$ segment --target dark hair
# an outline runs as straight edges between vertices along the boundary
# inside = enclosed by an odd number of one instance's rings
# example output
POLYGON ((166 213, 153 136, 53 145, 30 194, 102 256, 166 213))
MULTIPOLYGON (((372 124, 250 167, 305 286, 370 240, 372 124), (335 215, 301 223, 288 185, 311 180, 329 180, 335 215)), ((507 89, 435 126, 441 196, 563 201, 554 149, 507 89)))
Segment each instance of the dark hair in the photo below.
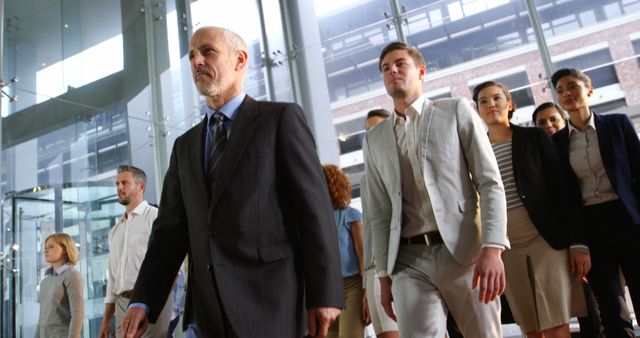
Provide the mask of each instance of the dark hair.
POLYGON ((536 118, 538 114, 539 113, 544 110, 551 108, 555 108, 565 121, 567 120, 566 112, 558 105, 556 103, 552 102, 545 102, 536 107, 532 114, 532 121, 535 125, 536 123, 536 118))
POLYGON ((120 165, 117 169, 117 173, 119 174, 123 172, 131 172, 131 173, 133 177, 136 181, 141 182, 146 186, 147 181, 147 177, 145 172, 141 169, 137 167, 130 165, 120 165))
POLYGON ((476 107, 478 107, 478 97, 480 92, 484 89, 490 87, 497 87, 501 89, 507 100, 507 101, 512 103, 512 107, 508 112, 508 119, 511 119, 516 109, 516 105, 514 101, 513 103, 512 97, 507 86, 499 82, 493 81, 486 81, 481 83, 474 87, 473 92, 473 100, 476 104, 476 107))
POLYGON ((406 50, 409 54, 413 60, 416 66, 420 66, 426 64, 424 59, 419 50, 405 43, 401 42, 392 42, 383 48, 379 58, 379 62, 378 64, 380 72, 381 70, 382 62, 385 56, 389 53, 396 50, 406 50))
POLYGON ((376 117, 387 118, 392 115, 391 114, 388 110, 384 109, 376 109, 369 111, 366 116, 365 121, 369 120, 371 118, 376 117))
POLYGON ((572 76, 577 78, 585 83, 586 87, 591 88, 592 86, 592 82, 591 78, 578 69, 570 68, 563 68, 558 70, 552 75, 551 80, 554 89, 555 91, 558 82, 563 78, 567 76, 572 76))
POLYGON ((347 176, 340 168, 332 164, 328 164, 322 166, 328 186, 330 198, 332 205, 335 210, 340 210, 349 206, 351 199, 351 185, 347 176))

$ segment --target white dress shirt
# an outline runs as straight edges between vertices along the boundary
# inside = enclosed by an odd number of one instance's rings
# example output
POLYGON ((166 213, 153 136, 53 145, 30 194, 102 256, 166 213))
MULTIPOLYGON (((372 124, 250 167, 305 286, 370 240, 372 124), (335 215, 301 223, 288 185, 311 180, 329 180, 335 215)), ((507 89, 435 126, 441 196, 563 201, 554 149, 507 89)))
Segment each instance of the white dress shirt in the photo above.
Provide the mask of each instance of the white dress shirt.
POLYGON ((394 129, 398 150, 402 189, 402 237, 410 237, 428 232, 437 230, 437 225, 423 175, 422 164, 419 159, 420 147, 421 116, 425 99, 423 95, 417 99, 404 111, 405 118, 401 117, 397 113, 393 115, 394 129))
POLYGON ((108 240, 109 244, 109 262, 107 288, 104 303, 115 303, 121 293, 132 290, 138 275, 139 269, 146 253, 149 238, 154 220, 156 219, 158 210, 143 200, 131 213, 125 213, 120 220, 109 232, 108 240))

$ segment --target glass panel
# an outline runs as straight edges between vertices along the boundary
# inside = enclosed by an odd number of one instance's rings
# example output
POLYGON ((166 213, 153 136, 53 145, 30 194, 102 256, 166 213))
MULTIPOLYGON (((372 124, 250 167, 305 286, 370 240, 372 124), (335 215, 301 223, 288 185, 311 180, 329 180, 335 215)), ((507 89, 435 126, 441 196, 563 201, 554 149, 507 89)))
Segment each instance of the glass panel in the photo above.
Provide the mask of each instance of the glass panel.
MULTIPOLYGON (((12 224, 8 224, 4 232, 6 241, 2 243, 10 259, 5 260, 5 271, 10 271, 2 281, 16 287, 6 289, 14 294, 15 308, 10 309, 16 313, 16 331, 19 336, 29 337, 34 336, 38 318, 32 314, 39 312, 38 297, 38 287, 48 266, 43 257, 44 240, 51 234, 57 232, 66 232, 75 239, 80 253, 80 260, 76 267, 82 274, 84 278, 85 308, 84 337, 97 337, 101 322, 108 258, 107 232, 123 212, 123 208, 117 204, 114 185, 109 182, 85 184, 78 186, 67 185, 41 189, 33 189, 20 192, 5 201, 5 205, 12 205, 15 209, 12 224)), ((6 317, 5 322, 9 328, 13 325, 6 317)), ((14 304, 5 304, 6 311, 14 304)), ((10 337, 9 331, 4 331, 5 337, 10 337)))
POLYGON ((124 210, 116 202, 116 190, 113 184, 116 165, 129 163, 129 152, 126 119, 121 103, 106 107, 105 112, 67 126, 2 151, 6 182, 2 191, 9 192, 3 204, 16 207, 3 209, 1 247, 4 253, 16 243, 18 251, 12 251, 5 272, 17 270, 3 275, 3 283, 7 285, 5 297, 8 301, 3 304, 3 322, 8 324, 3 337, 12 337, 13 319, 8 314, 15 313, 17 336, 34 336, 37 319, 33 314, 38 313, 37 288, 46 268, 42 256, 43 240, 53 232, 65 232, 74 237, 80 248, 80 261, 77 267, 85 278, 85 321, 83 331, 83 337, 95 337, 98 333, 103 313, 103 303, 108 249, 107 232, 124 210))
POLYGON ((548 43, 552 61, 555 69, 568 67, 580 69, 592 78, 595 91, 590 100, 590 106, 599 112, 609 112, 614 111, 630 113, 637 110, 630 107, 637 104, 640 96, 640 69, 636 60, 637 51, 633 48, 640 26, 640 1, 636 0, 535 0, 546 39, 548 43))
POLYGON ((635 55, 635 56, 638 61, 639 66, 640 64, 640 38, 639 38, 632 41, 633 48, 635 55))
POLYGON ((496 53, 505 51, 531 43, 536 41, 527 36, 526 32, 530 24, 523 1, 498 1, 472 0, 470 1, 439 1, 430 4, 407 2, 406 20, 405 31, 408 43, 420 49, 427 63, 427 70, 432 72, 467 62, 496 53))
POLYGON ((18 76, 19 82, 9 88, 10 95, 17 95, 19 99, 13 104, 3 107, 3 116, 14 113, 30 106, 50 99, 119 71, 123 70, 123 53, 121 13, 120 2, 93 0, 86 1, 74 0, 42 1, 35 0, 5 1, 6 33, 4 38, 3 73, 10 77, 18 76))
POLYGON ((314 0, 321 38, 330 99, 332 103, 356 96, 371 96, 370 93, 382 89, 383 85, 378 68, 378 58, 381 50, 387 43, 398 39, 393 20, 389 18, 391 14, 390 2, 385 0, 357 1, 336 1, 314 0))

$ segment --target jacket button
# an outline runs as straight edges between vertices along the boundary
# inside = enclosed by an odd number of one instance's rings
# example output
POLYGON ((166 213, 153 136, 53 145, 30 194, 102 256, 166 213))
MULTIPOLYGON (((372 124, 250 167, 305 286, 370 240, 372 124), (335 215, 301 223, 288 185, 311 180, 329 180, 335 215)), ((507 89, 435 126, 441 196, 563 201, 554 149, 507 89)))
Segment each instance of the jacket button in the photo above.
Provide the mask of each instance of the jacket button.
POLYGON ((527 198, 526 197, 526 195, 522 194, 521 197, 523 199, 527 198))
POLYGON ((207 264, 206 266, 207 270, 211 272, 213 269, 212 265, 211 264, 207 264))

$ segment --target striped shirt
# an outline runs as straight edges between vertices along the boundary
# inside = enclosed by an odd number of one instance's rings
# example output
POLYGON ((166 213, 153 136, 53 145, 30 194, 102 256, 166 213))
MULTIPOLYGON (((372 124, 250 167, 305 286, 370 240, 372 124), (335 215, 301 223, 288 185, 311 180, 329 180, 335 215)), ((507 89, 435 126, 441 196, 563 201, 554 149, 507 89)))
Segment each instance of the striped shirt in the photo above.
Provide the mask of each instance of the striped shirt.
POLYGON ((507 211, 524 205, 519 197, 513 172, 512 159, 512 140, 502 142, 492 144, 493 149, 498 165, 502 180, 504 186, 507 204, 507 211))

